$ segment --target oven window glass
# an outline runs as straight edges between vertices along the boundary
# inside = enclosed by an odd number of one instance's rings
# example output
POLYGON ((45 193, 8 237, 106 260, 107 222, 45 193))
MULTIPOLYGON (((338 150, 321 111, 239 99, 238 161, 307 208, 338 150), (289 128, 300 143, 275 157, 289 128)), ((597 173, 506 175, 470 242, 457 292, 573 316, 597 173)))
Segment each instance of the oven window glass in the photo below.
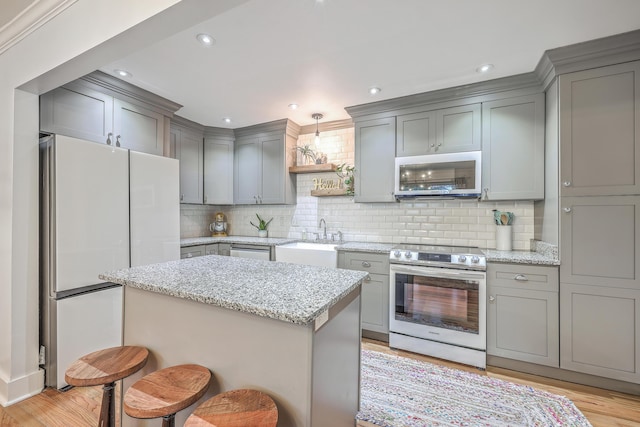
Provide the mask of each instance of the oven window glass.
POLYGON ((431 277, 415 275, 395 274, 395 320, 409 322, 475 334, 479 333, 479 281, 431 277))
POLYGON ((399 170, 400 176, 400 191, 420 191, 429 190, 445 192, 446 193, 455 190, 473 189, 476 187, 475 178, 476 161, 471 160, 467 161, 429 164, 415 164, 401 165, 399 170))

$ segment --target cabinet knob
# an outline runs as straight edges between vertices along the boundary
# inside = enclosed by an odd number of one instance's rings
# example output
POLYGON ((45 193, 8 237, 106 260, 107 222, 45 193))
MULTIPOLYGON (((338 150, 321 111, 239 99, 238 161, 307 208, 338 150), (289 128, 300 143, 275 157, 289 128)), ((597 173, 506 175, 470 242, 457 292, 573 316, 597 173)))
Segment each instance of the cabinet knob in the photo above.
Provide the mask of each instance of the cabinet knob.
POLYGON ((564 187, 569 187, 571 186, 571 182, 569 181, 564 181, 563 184, 564 187))
POLYGON ((180 201, 183 201, 184 199, 184 194, 181 194, 180 197, 180 201))
POLYGON ((363 261, 362 264, 363 267, 367 268, 371 267, 371 264, 369 262, 365 261, 363 261))
POLYGON ((192 258, 193 254, 192 256, 192 253, 189 253, 185 256, 188 258, 192 258))
POLYGON ((489 297, 489 301, 492 302, 496 301, 495 300, 495 297, 490 295, 489 297))
POLYGON ((116 147, 120 147, 121 146, 120 141, 120 137, 122 136, 118 135, 116 137, 116 144, 115 142, 116 147))
POLYGON ((563 211, 566 213, 570 213, 572 210, 573 209, 569 207, 565 207, 564 209, 563 207, 563 211))
POLYGON ((520 281, 528 281, 528 279, 525 275, 521 274, 517 274, 514 278, 515 280, 520 281))

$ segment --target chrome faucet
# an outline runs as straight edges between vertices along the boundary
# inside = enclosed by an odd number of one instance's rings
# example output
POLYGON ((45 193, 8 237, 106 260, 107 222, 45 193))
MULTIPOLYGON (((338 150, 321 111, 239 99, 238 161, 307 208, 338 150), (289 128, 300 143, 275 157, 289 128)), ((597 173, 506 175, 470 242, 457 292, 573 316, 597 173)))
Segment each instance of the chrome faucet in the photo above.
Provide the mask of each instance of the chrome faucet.
POLYGON ((319 228, 322 227, 323 222, 324 223, 323 236, 323 240, 327 240, 326 223, 326 222, 324 218, 321 218, 320 222, 319 223, 319 228))

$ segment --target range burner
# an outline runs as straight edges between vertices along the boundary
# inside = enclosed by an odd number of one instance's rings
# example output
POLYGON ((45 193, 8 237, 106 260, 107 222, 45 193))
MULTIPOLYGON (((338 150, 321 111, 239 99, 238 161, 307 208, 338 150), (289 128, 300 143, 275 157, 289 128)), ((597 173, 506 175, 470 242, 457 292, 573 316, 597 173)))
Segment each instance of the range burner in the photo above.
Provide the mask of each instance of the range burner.
POLYGON ((408 245, 398 245, 393 248, 390 253, 390 262, 397 264, 421 265, 459 269, 481 270, 482 271, 486 270, 486 258, 480 249, 476 247, 469 247, 438 245, 408 245))

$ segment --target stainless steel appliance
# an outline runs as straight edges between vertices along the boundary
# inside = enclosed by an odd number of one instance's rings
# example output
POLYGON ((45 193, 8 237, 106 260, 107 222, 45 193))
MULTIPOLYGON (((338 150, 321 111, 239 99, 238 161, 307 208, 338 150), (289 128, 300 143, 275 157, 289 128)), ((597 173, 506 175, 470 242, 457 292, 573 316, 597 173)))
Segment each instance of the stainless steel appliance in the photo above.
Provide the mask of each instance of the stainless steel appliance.
POLYGON ((440 196, 477 198, 481 196, 481 151, 476 151, 468 152, 435 154, 405 157, 396 157, 395 162, 395 185, 394 194, 397 199, 440 196))
POLYGON ((478 248, 447 246, 399 245, 390 252, 390 325, 389 346, 470 365, 485 369, 486 363, 486 259, 478 248))
POLYGON ((271 258, 271 251, 270 247, 266 246, 245 244, 231 244, 230 252, 230 256, 233 257, 256 259, 269 261, 271 258))
POLYGON ((41 163, 41 235, 40 239, 41 287, 41 344, 44 350, 46 385, 61 388, 65 386, 64 375, 66 368, 77 358, 93 351, 122 344, 123 290, 120 285, 100 281, 98 275, 104 271, 180 259, 179 234, 179 169, 177 160, 128 150, 69 137, 57 135, 43 137, 40 141, 41 163))

